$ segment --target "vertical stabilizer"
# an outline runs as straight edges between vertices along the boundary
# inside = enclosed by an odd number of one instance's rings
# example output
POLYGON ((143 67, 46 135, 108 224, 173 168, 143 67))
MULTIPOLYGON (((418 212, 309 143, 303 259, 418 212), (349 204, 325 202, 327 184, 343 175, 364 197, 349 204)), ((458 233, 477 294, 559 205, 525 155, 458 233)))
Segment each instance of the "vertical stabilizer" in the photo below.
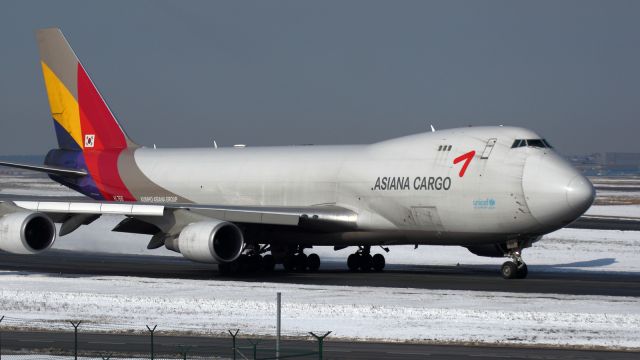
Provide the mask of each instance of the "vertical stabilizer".
POLYGON ((76 56, 60 29, 55 28, 37 30, 37 39, 40 52, 40 60, 49 102, 58 141, 59 147, 66 150, 117 150, 136 146, 125 133, 76 56))
POLYGON ((85 70, 59 28, 39 29, 36 34, 38 44, 43 75, 58 143, 59 149, 50 151, 45 160, 46 165, 79 170, 89 175, 79 178, 64 176, 50 175, 53 179, 95 199, 126 201, 135 200, 122 179, 118 164, 121 155, 128 149, 137 147, 127 136, 85 70))

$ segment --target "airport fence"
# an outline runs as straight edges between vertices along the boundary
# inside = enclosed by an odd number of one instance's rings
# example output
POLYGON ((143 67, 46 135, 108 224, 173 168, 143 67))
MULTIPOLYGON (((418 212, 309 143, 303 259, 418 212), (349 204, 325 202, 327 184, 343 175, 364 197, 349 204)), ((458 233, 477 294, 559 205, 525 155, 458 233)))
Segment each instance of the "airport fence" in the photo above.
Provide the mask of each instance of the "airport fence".
POLYGON ((245 337, 239 329, 228 330, 225 334, 213 333, 207 336, 199 335, 193 331, 164 331, 156 325, 140 326, 137 330, 127 326, 100 325, 94 322, 46 320, 20 319, 0 316, 0 360, 114 360, 135 359, 168 360, 232 359, 236 360, 307 359, 324 359, 324 340, 330 333, 317 334, 310 331, 308 339, 277 341, 273 338, 245 337))

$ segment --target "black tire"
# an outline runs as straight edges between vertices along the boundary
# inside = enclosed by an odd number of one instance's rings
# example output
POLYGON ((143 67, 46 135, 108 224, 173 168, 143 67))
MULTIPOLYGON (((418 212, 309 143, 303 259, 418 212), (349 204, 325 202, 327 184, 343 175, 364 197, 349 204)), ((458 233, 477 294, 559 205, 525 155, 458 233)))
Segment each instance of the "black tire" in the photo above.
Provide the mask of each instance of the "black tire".
POLYGON ((384 268, 386 264, 385 257, 381 254, 375 254, 372 259, 372 265, 374 270, 378 272, 382 271, 384 268))
POLYGON ((528 269, 526 264, 522 263, 520 267, 517 268, 517 274, 516 278, 521 279, 523 279, 527 277, 528 273, 528 269))
POLYGON ((373 260, 371 255, 369 254, 365 254, 361 255, 359 260, 360 262, 359 266, 362 271, 367 272, 371 270, 373 265, 373 260))
POLYGON ((269 254, 265 255, 262 260, 262 269, 266 272, 273 272, 276 264, 273 255, 269 254))
POLYGON ((504 262, 501 268, 501 274, 504 279, 512 279, 516 278, 517 274, 517 266, 514 262, 510 261, 504 262))
POLYGON ((310 272, 311 271, 317 271, 319 268, 321 263, 320 258, 317 254, 313 253, 314 254, 310 254, 307 258, 307 264, 310 272))
POLYGON ((303 272, 307 270, 308 263, 307 262, 307 257, 308 256, 303 253, 301 253, 295 256, 295 267, 296 271, 303 272))
POLYGON ((347 265, 350 271, 357 271, 359 266, 359 255, 355 254, 350 254, 347 260, 347 265))
POLYGON ((286 271, 290 272, 294 270, 295 268, 295 259, 293 255, 288 255, 284 257, 283 262, 283 266, 285 270, 286 271))

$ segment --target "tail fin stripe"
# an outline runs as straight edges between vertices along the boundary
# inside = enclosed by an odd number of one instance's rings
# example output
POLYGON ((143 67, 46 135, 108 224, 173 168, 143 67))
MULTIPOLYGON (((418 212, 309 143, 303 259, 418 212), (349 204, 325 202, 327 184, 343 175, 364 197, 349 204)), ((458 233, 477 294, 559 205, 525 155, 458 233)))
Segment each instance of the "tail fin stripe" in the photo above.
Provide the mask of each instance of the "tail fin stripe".
POLYGON ((43 60, 42 65, 42 69, 51 110, 52 118, 64 129, 80 148, 82 148, 82 132, 80 120, 78 102, 72 93, 56 75, 47 64, 43 60))
POLYGON ((94 136, 94 142, 90 145, 94 150, 115 149, 121 150, 127 148, 127 143, 123 132, 84 69, 80 63, 78 63, 78 92, 80 108, 80 120, 83 140, 88 135, 94 136))
POLYGON ((63 128, 58 121, 54 119, 53 121, 57 139, 59 148, 62 149, 66 149, 81 152, 82 150, 81 146, 73 139, 67 130, 63 128))

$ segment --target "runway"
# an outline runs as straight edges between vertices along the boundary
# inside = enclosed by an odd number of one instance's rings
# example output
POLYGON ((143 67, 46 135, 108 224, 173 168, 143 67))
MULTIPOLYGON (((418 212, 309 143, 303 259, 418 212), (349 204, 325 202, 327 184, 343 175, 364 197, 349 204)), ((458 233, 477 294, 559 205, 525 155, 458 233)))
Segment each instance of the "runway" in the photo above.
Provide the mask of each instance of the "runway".
POLYGON ((160 256, 133 255, 92 254, 58 250, 53 250, 37 255, 17 255, 0 252, 0 270, 42 272, 57 276, 86 275, 136 276, 140 277, 196 279, 205 281, 209 279, 281 283, 409 288, 513 292, 524 293, 546 293, 580 295, 599 295, 640 297, 640 274, 630 273, 569 272, 548 270, 538 271, 536 265, 530 265, 529 278, 522 280, 505 280, 500 277, 498 267, 485 265, 467 266, 391 265, 383 273, 350 273, 342 261, 324 261, 320 271, 312 273, 287 273, 281 270, 270 273, 245 274, 232 277, 222 277, 215 266, 195 263, 181 258, 160 256))
MULTIPOLYGON (((324 347, 324 359, 465 359, 555 359, 559 360, 580 359, 635 359, 639 354, 628 352, 601 351, 504 347, 414 344, 392 343, 373 343, 332 341, 326 340, 324 347)), ((159 334, 154 337, 154 348, 157 355, 171 355, 175 357, 182 351, 187 351, 188 357, 199 356, 232 356, 232 337, 163 336, 159 334)), ((104 356, 121 354, 133 354, 148 355, 150 350, 150 340, 148 334, 139 335, 90 334, 79 332, 79 354, 104 356)), ((32 352, 50 352, 54 354, 62 354, 73 355, 74 341, 74 333, 38 332, 4 332, 2 337, 5 354, 10 350, 28 350, 32 352)), ((317 350, 317 342, 301 340, 284 340, 281 345, 282 354, 290 354, 296 352, 317 350)), ((268 349, 274 349, 274 340, 269 340, 259 343, 258 356, 266 357, 274 353, 268 349)), ((242 348, 242 354, 251 355, 250 343, 240 334, 237 341, 237 347, 242 348)), ((311 359, 318 357, 314 355, 305 357, 311 359)))

